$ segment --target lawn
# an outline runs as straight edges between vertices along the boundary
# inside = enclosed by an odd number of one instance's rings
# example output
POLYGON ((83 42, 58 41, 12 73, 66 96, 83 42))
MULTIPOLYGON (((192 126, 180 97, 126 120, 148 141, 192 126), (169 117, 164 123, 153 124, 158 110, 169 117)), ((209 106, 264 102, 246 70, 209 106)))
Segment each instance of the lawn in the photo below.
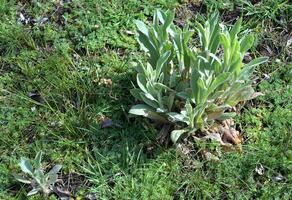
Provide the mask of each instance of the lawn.
MULTIPOLYGON (((31 186, 18 182, 12 174, 22 174, 18 164, 21 157, 33 159, 40 150, 44 153, 43 166, 47 171, 56 164, 62 165, 58 183, 59 193, 50 195, 49 199, 57 199, 63 197, 74 199, 267 199, 292 199, 292 89, 291 85, 292 75, 292 6, 286 0, 237 0, 233 1, 197 0, 88 0, 84 1, 72 0, 0 0, 0 128, 1 132, 0 145, 0 199, 44 199, 41 194, 26 198, 31 186), (182 153, 178 145, 165 145, 155 142, 158 132, 147 119, 140 117, 131 117, 127 112, 136 103, 130 92, 136 83, 136 73, 132 62, 146 59, 135 38, 136 28, 133 20, 150 21, 156 8, 175 10, 175 22, 179 27, 188 24, 192 29, 196 21, 203 20, 210 13, 219 10, 221 21, 228 26, 232 26, 238 17, 243 17, 243 31, 249 31, 255 35, 255 42, 245 59, 263 56, 270 57, 268 62, 256 68, 253 78, 253 87, 265 95, 242 104, 240 115, 235 117, 236 128, 243 134, 242 151, 221 151, 219 162, 201 158, 196 152, 189 154, 182 153)), ((219 145, 202 143, 196 146, 198 152, 207 147, 217 149, 219 145)), ((195 33, 194 41, 198 40, 195 33)))

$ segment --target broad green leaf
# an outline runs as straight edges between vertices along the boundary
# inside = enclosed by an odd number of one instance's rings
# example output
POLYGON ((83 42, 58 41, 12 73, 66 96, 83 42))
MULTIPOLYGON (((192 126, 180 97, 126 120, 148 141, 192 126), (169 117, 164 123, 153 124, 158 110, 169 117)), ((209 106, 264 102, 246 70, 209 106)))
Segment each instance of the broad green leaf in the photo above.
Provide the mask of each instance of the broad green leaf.
POLYGON ((195 115, 194 110, 189 100, 187 100, 185 107, 189 122, 188 124, 192 129, 194 126, 194 119, 195 115))
POLYGON ((222 71, 222 63, 220 64, 217 62, 216 62, 213 64, 214 66, 215 75, 219 75, 222 71))
POLYGON ((220 41, 220 35, 218 19, 219 18, 219 14, 220 13, 216 12, 210 17, 210 41, 209 48, 210 52, 215 54, 219 45, 220 41))
POLYGON ((161 91, 160 92, 158 88, 157 90, 156 83, 152 81, 147 81, 146 87, 147 91, 147 93, 151 94, 153 97, 157 98, 157 97, 161 91))
POLYGON ((240 72, 242 64, 242 59, 239 53, 240 52, 236 52, 235 54, 234 52, 234 59, 235 59, 230 66, 229 71, 229 72, 234 74, 237 78, 239 72, 240 72))
POLYGON ((198 105, 205 101, 207 89, 206 90, 205 84, 202 78, 199 78, 197 82, 198 90, 196 94, 196 104, 198 104, 198 105))
POLYGON ((183 135, 187 134, 188 130, 187 129, 183 129, 181 130, 173 130, 171 133, 171 139, 174 144, 178 142, 178 141, 183 135))
POLYGON ((42 190, 39 188, 35 188, 33 189, 27 193, 27 196, 31 196, 36 194, 40 191, 42 190))
POLYGON ((218 106, 216 104, 212 104, 206 108, 206 111, 207 113, 218 112, 224 111, 228 109, 232 108, 232 107, 226 104, 225 104, 218 106))
POLYGON ((139 31, 145 35, 146 36, 148 36, 148 29, 145 23, 139 20, 134 20, 134 22, 136 25, 139 31))
POLYGON ((215 54, 208 52, 208 54, 207 55, 211 57, 218 63, 220 64, 218 65, 222 65, 221 61, 215 54))
POLYGON ((170 25, 173 21, 174 17, 174 12, 168 11, 166 14, 166 18, 164 24, 163 22, 163 27, 165 31, 170 25))
POLYGON ((169 116, 170 121, 175 122, 183 122, 188 124, 188 120, 184 115, 174 112, 170 112, 166 114, 169 116))
POLYGON ((47 173, 50 174, 56 174, 61 170, 62 166, 63 165, 56 165, 47 173))
POLYGON ((185 27, 182 33, 183 37, 183 42, 184 44, 188 44, 189 40, 190 40, 194 33, 194 31, 191 31, 186 28, 185 27))
POLYGON ((19 164, 19 165, 21 168, 21 169, 23 172, 28 174, 31 175, 33 174, 33 168, 29 160, 25 158, 21 158, 21 160, 19 164))
POLYGON ((143 100, 142 99, 140 95, 141 91, 142 92, 140 89, 136 88, 132 89, 131 88, 130 92, 132 95, 134 97, 139 100, 143 100))
POLYGON ((173 106, 175 95, 175 93, 173 92, 169 94, 166 105, 167 106, 169 111, 171 111, 173 106))
POLYGON ((208 92, 207 96, 208 96, 212 93, 222 84, 227 81, 228 81, 228 79, 230 75, 230 73, 223 73, 219 75, 218 75, 211 84, 212 85, 208 88, 208 92))
POLYGON ((41 168, 42 154, 41 150, 40 152, 37 153, 35 159, 35 165, 36 169, 37 169, 41 168))
POLYGON ((172 89, 165 85, 161 83, 155 83, 155 87, 161 89, 167 90, 171 92, 175 92, 176 91, 172 89))
POLYGON ((240 88, 240 89, 236 91, 235 91, 228 97, 226 101, 229 105, 233 107, 234 106, 239 102, 241 101, 245 101, 250 99, 250 98, 254 93, 254 89, 249 85, 241 87, 240 88))
POLYGON ((34 173, 34 179, 39 183, 37 184, 41 184, 40 185, 44 183, 45 179, 43 178, 45 178, 43 170, 39 168, 40 169, 36 169, 34 173))
POLYGON ((205 30, 203 26, 199 23, 195 24, 198 26, 196 28, 199 35, 200 41, 201 47, 202 45, 203 50, 207 50, 208 46, 208 42, 205 34, 205 30))
POLYGON ((163 72, 162 72, 159 77, 158 80, 159 83, 163 83, 164 81, 164 77, 165 77, 163 72))
MULTIPOLYGON (((183 91, 176 94, 176 95, 181 98, 187 100, 185 99, 190 99, 191 98, 188 94, 187 92, 183 91)), ((194 101, 194 103, 195 103, 195 102, 194 101)))
POLYGON ((31 180, 28 179, 18 175, 15 174, 12 176, 16 177, 14 178, 20 182, 27 184, 31 184, 32 183, 31 180))
POLYGON ((145 103, 150 106, 156 109, 160 107, 158 103, 156 102, 158 101, 154 101, 146 97, 145 93, 140 93, 140 95, 142 99, 144 102, 145 103))
POLYGON ((256 66, 266 62, 268 61, 268 58, 266 57, 259 57, 261 58, 257 58, 248 63, 249 64, 244 65, 243 69, 242 69, 240 74, 239 75, 238 79, 241 80, 248 80, 249 77, 253 71, 256 66))
POLYGON ((211 112, 207 114, 207 118, 209 121, 212 120, 218 119, 218 117, 220 117, 223 113, 223 111, 217 111, 215 112, 211 112))
POLYGON ((163 107, 165 106, 162 106, 156 109, 157 114, 158 113, 166 113, 168 110, 163 107))
POLYGON ((142 49, 150 54, 149 62, 153 65, 155 66, 156 63, 159 57, 159 55, 153 43, 151 43, 150 38, 145 35, 146 34, 140 33, 139 33, 138 37, 138 41, 142 49))
POLYGON ((254 37, 252 35, 248 35, 246 36, 245 36, 241 39, 240 44, 240 52, 243 54, 247 51, 252 47, 254 41, 254 37))
POLYGON ((159 122, 165 123, 169 123, 168 122, 165 118, 158 114, 149 106, 143 104, 139 104, 134 106, 130 109, 129 113, 135 115, 143 116, 159 122))
POLYGON ((227 119, 231 119, 235 117, 236 115, 236 113, 234 112, 227 112, 229 113, 225 113, 221 114, 218 118, 217 116, 217 120, 221 120, 222 121, 227 119))
POLYGON ((181 38, 182 32, 180 29, 176 31, 172 39, 173 39, 173 42, 178 54, 182 53, 182 46, 183 44, 181 38))
POLYGON ((226 50, 229 49, 230 45, 231 45, 229 39, 227 35, 223 33, 221 33, 220 36, 220 41, 224 48, 224 54, 226 50))
POLYGON ((146 77, 145 76, 141 74, 137 74, 137 83, 139 87, 144 93, 148 93, 148 91, 146 87, 147 81, 146 82, 146 77))
POLYGON ((157 94, 158 98, 158 102, 159 106, 156 110, 157 112, 162 113, 167 112, 167 108, 166 110, 164 106, 165 104, 164 100, 163 102, 162 91, 159 91, 158 96, 157 94))
POLYGON ((169 52, 165 52, 158 60, 156 66, 156 79, 158 79, 160 75, 160 73, 164 71, 164 68, 167 64, 167 62, 171 54, 171 52, 167 51, 169 52))
POLYGON ((134 106, 130 109, 129 113, 132 114, 137 115, 141 115, 143 116, 148 112, 154 111, 153 108, 150 107, 146 105, 140 104, 134 106))
POLYGON ((57 180, 58 179, 58 175, 55 173, 48 173, 46 176, 46 181, 47 181, 49 185, 53 185, 57 180))
POLYGON ((225 34, 220 34, 220 41, 223 46, 224 52, 224 71, 227 66, 228 68, 230 56, 230 44, 231 46, 228 36, 225 34))
POLYGON ((159 26, 159 20, 157 14, 158 16, 157 12, 159 12, 158 8, 157 11, 156 9, 153 17, 153 25, 155 28, 159 26))
POLYGON ((239 99, 240 101, 244 101, 249 100, 252 95, 254 94, 254 89, 250 86, 245 87, 242 91, 241 89, 241 92, 239 94, 239 99))
POLYGON ((214 38, 212 38, 211 42, 209 46, 210 46, 209 49, 211 53, 215 54, 219 46, 220 42, 220 35, 219 33, 215 35, 214 38))
POLYGON ((153 44, 154 48, 156 49, 156 53, 159 58, 159 48, 162 46, 160 46, 162 42, 161 39, 161 35, 164 34, 156 31, 161 31, 160 29, 158 30, 152 28, 152 29, 149 30, 149 34, 148 39, 151 44, 153 44))
POLYGON ((226 66, 226 70, 230 72, 235 72, 235 73, 240 71, 241 63, 242 58, 240 52, 240 45, 238 41, 236 39, 233 44, 233 45, 230 58, 229 63, 229 64, 230 65, 226 66))
MULTIPOLYGON (((194 111, 194 124, 197 129, 202 129, 203 125, 204 121, 203 123, 203 119, 202 117, 204 112, 206 108, 206 103, 201 103, 203 104, 197 104, 196 107, 195 106, 193 113, 194 111)), ((189 128, 193 128, 195 127, 191 127, 189 128)))
POLYGON ((234 40, 239 32, 241 27, 242 19, 241 17, 240 20, 239 18, 233 26, 230 32, 230 35, 231 41, 235 41, 234 40))
POLYGON ((138 73, 144 74, 144 69, 143 62, 142 64, 139 60, 139 63, 135 62, 132 62, 131 65, 135 68, 138 73))
POLYGON ((198 87, 197 82, 200 77, 200 75, 197 69, 195 67, 194 69, 193 67, 192 72, 190 76, 190 84, 192 92, 192 99, 193 97, 196 101, 197 99, 196 94, 200 91, 199 90, 198 87))
POLYGON ((156 102, 158 101, 149 93, 144 93, 145 96, 149 99, 153 101, 157 101, 156 102))
POLYGON ((178 74, 175 70, 170 76, 169 83, 169 87, 175 87, 176 86, 178 81, 177 82, 178 78, 178 74))
POLYGON ((166 23, 165 22, 166 14, 162 11, 159 9, 157 9, 155 15, 156 13, 157 17, 162 24, 166 23))

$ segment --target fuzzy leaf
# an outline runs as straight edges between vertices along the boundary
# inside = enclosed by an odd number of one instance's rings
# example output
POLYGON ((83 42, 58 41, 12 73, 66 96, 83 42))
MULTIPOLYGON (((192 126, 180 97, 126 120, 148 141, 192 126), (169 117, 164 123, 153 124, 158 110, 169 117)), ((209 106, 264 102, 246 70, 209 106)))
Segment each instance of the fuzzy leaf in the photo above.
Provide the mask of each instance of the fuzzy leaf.
POLYGON ((13 176, 16 177, 14 178, 20 182, 27 184, 31 184, 32 183, 31 180, 27 179, 24 177, 14 174, 13 176))
POLYGON ((244 66, 238 78, 240 80, 248 80, 249 77, 253 71, 256 66, 266 62, 268 61, 268 58, 266 57, 259 57, 261 58, 257 58, 248 63, 249 64, 244 65, 244 66))
POLYGON ((240 19, 236 21, 236 22, 231 30, 230 34, 231 40, 232 41, 235 39, 240 30, 242 21, 242 18, 240 18, 240 19))
POLYGON ((190 84, 192 92, 192 98, 196 100, 194 101, 197 101, 199 90, 198 85, 197 83, 200 76, 200 75, 197 69, 195 68, 193 68, 192 71, 190 79, 190 84))
POLYGON ((35 159, 35 165, 36 169, 37 169, 41 168, 42 154, 41 150, 40 152, 37 153, 35 159))
POLYGON ((173 130, 171 133, 171 139, 174 144, 177 143, 177 142, 182 136, 188 132, 188 130, 184 129, 180 130, 173 130))
POLYGON ((148 29, 145 23, 139 20, 134 20, 134 22, 136 25, 139 31, 145 35, 148 36, 148 29))
POLYGON ((188 124, 188 120, 184 115, 174 112, 170 112, 166 114, 169 116, 170 120, 170 121, 175 122, 184 122, 188 124))
POLYGON ((58 174, 57 173, 53 174, 54 173, 48 173, 46 176, 46 183, 49 185, 54 185, 58 178, 58 174))
POLYGON ((170 11, 169 10, 166 14, 166 18, 163 24, 163 27, 165 31, 169 26, 170 26, 173 21, 174 17, 174 13, 170 11))
POLYGON ((219 75, 218 75, 212 83, 210 87, 208 89, 208 96, 212 93, 221 85, 225 82, 228 81, 228 77, 230 76, 230 73, 224 73, 219 75))
POLYGON ((139 87, 144 93, 148 93, 148 91, 146 87, 147 82, 145 76, 141 74, 137 74, 137 83, 139 87))
POLYGON ((208 45, 208 41, 205 34, 205 30, 203 26, 199 23, 197 23, 197 28, 196 28, 199 35, 200 41, 200 45, 201 43, 202 48, 205 48, 202 50, 207 50, 208 45))
POLYGON ((161 83, 155 83, 155 87, 160 89, 161 91, 162 89, 172 92, 176 92, 174 90, 165 85, 161 83))
POLYGON ((132 95, 134 97, 139 100, 143 100, 142 99, 140 95, 141 90, 137 88, 133 88, 135 89, 131 89, 130 92, 132 95))
POLYGON ((222 114, 218 117, 215 119, 223 121, 224 120, 233 118, 237 115, 236 114, 235 112, 227 112, 229 113, 224 113, 222 114))
POLYGON ((252 47, 254 41, 254 37, 252 35, 248 35, 246 36, 245 36, 241 39, 240 44, 240 52, 243 54, 247 51, 252 47))
POLYGON ((56 174, 61 170, 62 166, 63 165, 56 165, 47 173, 50 174, 56 174))
POLYGON ((141 47, 144 51, 149 53, 150 55, 150 60, 149 60, 151 64, 151 65, 155 66, 156 63, 159 57, 159 55, 156 50, 155 46, 150 40, 150 38, 145 35, 146 34, 140 33, 138 36, 138 41, 141 47))
POLYGON ((45 179, 44 173, 42 169, 36 169, 34 174, 34 178, 37 182, 38 184, 42 185, 44 183, 45 179))
POLYGON ((168 123, 168 121, 163 117, 157 113, 149 106, 143 104, 139 104, 134 106, 130 109, 129 113, 132 114, 146 117, 151 119, 154 120, 164 123, 168 123))
POLYGON ((154 101, 148 98, 145 94, 146 93, 142 93, 141 91, 140 95, 143 101, 150 106, 157 109, 158 107, 159 109, 159 106, 157 102, 158 101, 154 101))
POLYGON ((21 160, 19 164, 19 167, 20 165, 22 171, 25 173, 32 175, 33 173, 33 168, 29 160, 25 158, 21 158, 21 160))
POLYGON ((173 105, 175 96, 175 93, 173 92, 168 96, 167 100, 167 104, 166 102, 169 111, 172 110, 173 105))
POLYGON ((38 188, 36 188, 32 189, 29 193, 28 191, 27 196, 31 196, 36 194, 42 189, 38 188))
POLYGON ((171 54, 171 52, 169 51, 167 52, 165 52, 158 60, 156 66, 156 79, 160 76, 161 72, 163 72, 164 67, 167 65, 167 62, 171 54))
POLYGON ((177 96, 183 99, 185 99, 185 100, 190 98, 190 97, 187 92, 183 91, 184 92, 180 92, 176 94, 177 96))

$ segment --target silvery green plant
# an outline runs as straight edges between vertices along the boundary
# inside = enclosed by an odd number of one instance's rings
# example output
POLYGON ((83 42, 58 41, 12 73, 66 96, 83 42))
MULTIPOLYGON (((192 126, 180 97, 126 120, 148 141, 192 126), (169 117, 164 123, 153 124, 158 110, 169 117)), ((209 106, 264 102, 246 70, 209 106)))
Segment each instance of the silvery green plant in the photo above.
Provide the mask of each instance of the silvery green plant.
POLYGON ((42 152, 38 152, 33 162, 34 166, 34 168, 29 159, 23 158, 20 159, 19 165, 21 168, 22 172, 26 174, 26 176, 24 176, 14 175, 17 180, 23 183, 31 185, 33 189, 26 195, 29 196, 39 193, 37 192, 41 192, 44 196, 48 196, 53 190, 54 185, 56 182, 58 178, 58 172, 61 170, 62 166, 60 165, 55 165, 49 172, 45 174, 41 164, 42 160, 42 152))
POLYGON ((181 28, 174 25, 174 13, 170 11, 164 12, 157 10, 154 15, 153 22, 150 26, 139 20, 135 21, 138 29, 137 38, 142 50, 146 52, 148 59, 147 63, 139 62, 136 67, 137 71, 137 83, 138 87, 131 90, 131 94, 143 104, 139 104, 132 107, 129 112, 130 114, 143 116, 164 124, 172 125, 174 129, 171 133, 171 138, 174 143, 184 134, 194 134, 198 130, 208 129, 208 127, 216 121, 231 118, 235 116, 235 112, 230 112, 231 108, 239 103, 256 97, 260 93, 255 93, 251 85, 252 81, 251 76, 256 66, 267 61, 265 57, 256 58, 248 63, 243 62, 244 55, 252 46, 255 38, 247 32, 240 33, 241 24, 242 20, 240 19, 229 29, 224 24, 220 24, 218 13, 212 14, 204 24, 196 22, 195 31, 190 30, 188 26, 181 28), (193 39, 194 34, 198 35, 199 41, 193 39))

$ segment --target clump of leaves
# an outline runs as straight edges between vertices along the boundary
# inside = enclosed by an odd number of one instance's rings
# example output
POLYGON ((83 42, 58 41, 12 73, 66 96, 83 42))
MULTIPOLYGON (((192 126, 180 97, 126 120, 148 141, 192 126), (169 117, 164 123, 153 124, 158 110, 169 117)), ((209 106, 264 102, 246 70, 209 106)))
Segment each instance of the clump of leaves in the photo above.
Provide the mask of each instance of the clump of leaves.
POLYGON ((216 122, 222 121, 234 117, 236 113, 230 110, 240 102, 252 99, 261 94, 255 92, 251 85, 252 81, 250 77, 256 66, 267 61, 265 57, 257 58, 246 64, 243 61, 244 56, 248 50, 252 47, 254 41, 254 37, 246 31, 244 33, 240 33, 242 19, 239 19, 230 30, 223 24, 219 24, 218 13, 212 14, 207 21, 203 24, 197 22, 195 31, 190 30, 187 25, 182 29, 173 24, 174 13, 170 11, 164 12, 157 10, 154 15, 153 23, 150 27, 141 21, 135 21, 138 29, 138 41, 142 49, 147 53, 148 59, 147 63, 139 62, 136 67, 138 72, 137 77, 138 88, 131 89, 131 94, 143 103, 133 106, 128 113, 147 117, 158 122, 172 126, 171 138, 174 143, 184 135, 197 134, 195 132, 207 130, 216 122), (194 46, 195 43, 192 37, 195 32, 199 37, 199 45, 194 46))
POLYGON ((54 184, 55 184, 58 178, 58 172, 61 170, 62 166, 60 165, 55 165, 49 172, 45 174, 41 164, 42 160, 42 152, 38 152, 34 160, 34 168, 29 159, 23 158, 20 159, 19 166, 20 166, 22 171, 27 175, 25 176, 14 175, 17 180, 23 183, 31 185, 33 189, 26 195, 29 196, 36 194, 40 191, 46 198, 53 190, 54 184))

